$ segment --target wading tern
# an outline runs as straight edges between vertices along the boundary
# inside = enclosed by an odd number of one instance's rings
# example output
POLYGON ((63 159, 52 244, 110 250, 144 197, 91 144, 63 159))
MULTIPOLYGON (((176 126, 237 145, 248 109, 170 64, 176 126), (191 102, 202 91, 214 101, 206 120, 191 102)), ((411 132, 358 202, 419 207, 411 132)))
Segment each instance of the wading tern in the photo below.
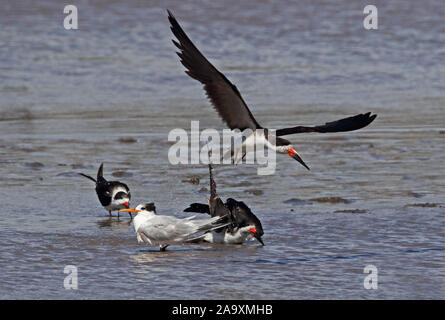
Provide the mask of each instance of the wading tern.
POLYGON ((191 239, 197 236, 198 233, 205 232, 224 227, 228 224, 225 217, 215 217, 203 219, 195 219, 192 217, 182 219, 171 216, 161 215, 157 215, 154 203, 148 203, 144 204, 140 204, 135 208, 123 209, 119 212, 136 213, 136 215, 133 219, 133 224, 137 237, 138 243, 147 243, 154 246, 159 246, 162 252, 170 245, 175 244, 182 244, 186 243, 191 239))

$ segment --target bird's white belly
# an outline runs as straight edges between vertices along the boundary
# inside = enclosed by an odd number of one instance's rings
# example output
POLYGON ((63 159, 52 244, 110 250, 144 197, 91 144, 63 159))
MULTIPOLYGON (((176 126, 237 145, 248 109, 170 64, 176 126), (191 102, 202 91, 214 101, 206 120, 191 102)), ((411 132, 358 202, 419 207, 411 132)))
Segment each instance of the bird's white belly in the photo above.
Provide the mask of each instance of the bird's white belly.
POLYGON ((238 164, 244 159, 246 155, 256 151, 256 150, 270 148, 268 149, 276 150, 276 146, 266 139, 263 131, 260 129, 255 131, 251 134, 243 141, 238 138, 233 147, 233 155, 231 155, 231 149, 224 154, 223 159, 229 159, 230 155, 233 163, 238 164))
POLYGON ((236 233, 222 232, 218 233, 214 231, 213 231, 206 233, 203 239, 205 241, 210 243, 225 244, 241 244, 247 239, 248 235, 241 234, 239 231, 235 232, 236 233))

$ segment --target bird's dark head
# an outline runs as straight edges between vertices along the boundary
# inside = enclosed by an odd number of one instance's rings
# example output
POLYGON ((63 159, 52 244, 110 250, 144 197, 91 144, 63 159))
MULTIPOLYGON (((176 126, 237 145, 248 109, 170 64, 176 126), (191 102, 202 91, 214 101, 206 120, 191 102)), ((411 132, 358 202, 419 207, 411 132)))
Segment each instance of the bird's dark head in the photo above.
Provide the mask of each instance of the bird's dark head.
POLYGON ((114 196, 112 200, 115 205, 120 206, 124 208, 129 208, 130 206, 130 204, 129 204, 131 196, 129 192, 119 191, 114 196))
POLYGON ((152 201, 151 203, 147 203, 139 205, 138 207, 140 206, 139 210, 144 211, 152 212, 156 213, 156 208, 154 203, 152 201))
POLYGON ((156 208, 153 202, 151 203, 142 203, 135 207, 136 208, 132 208, 122 209, 118 211, 121 212, 126 212, 130 214, 130 217, 132 217, 131 213, 136 213, 155 214, 156 212, 156 208))

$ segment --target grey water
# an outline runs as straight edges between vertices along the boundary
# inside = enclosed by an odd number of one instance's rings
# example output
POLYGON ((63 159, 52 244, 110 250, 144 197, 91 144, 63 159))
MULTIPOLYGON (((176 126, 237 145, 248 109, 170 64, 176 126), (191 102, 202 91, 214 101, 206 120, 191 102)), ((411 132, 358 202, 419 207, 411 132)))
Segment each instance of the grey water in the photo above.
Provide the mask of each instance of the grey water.
POLYGON ((0 1, 0 299, 443 299, 445 295, 445 176, 445 23, 445 5, 439 1, 374 1, 379 13, 378 30, 363 29, 365 1, 134 1, 78 1, 79 30, 64 30, 63 2, 52 0, 30 1, 0 1), (288 137, 311 168, 310 172, 286 155, 278 155, 275 175, 257 176, 257 165, 218 165, 214 172, 219 194, 244 201, 263 222, 265 247, 253 242, 235 246, 209 245, 172 246, 165 252, 138 244, 128 216, 109 218, 96 196, 92 182, 76 174, 81 172, 94 176, 103 161, 105 177, 126 182, 132 191, 132 205, 154 200, 160 213, 186 217, 182 210, 193 202, 205 202, 208 195, 208 173, 206 165, 170 165, 167 156, 169 148, 168 133, 175 128, 189 129, 191 120, 200 120, 200 128, 226 128, 207 100, 200 84, 187 76, 176 55, 165 8, 171 9, 196 45, 238 88, 259 122, 270 128, 318 124, 369 111, 379 114, 374 123, 360 131, 335 134, 307 134, 288 137), (65 267, 73 264, 78 269, 78 290, 64 289, 65 267), (378 269, 378 289, 364 289, 364 268, 370 264, 378 269), (192 178, 200 184, 186 182, 192 178))

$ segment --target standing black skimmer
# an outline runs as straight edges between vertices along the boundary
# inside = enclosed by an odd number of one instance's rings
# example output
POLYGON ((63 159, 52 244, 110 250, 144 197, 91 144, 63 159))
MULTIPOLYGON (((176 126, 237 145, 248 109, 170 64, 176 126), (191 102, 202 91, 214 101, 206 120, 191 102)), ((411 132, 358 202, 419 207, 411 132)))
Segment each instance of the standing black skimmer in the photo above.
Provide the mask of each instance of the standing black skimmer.
POLYGON ((140 204, 135 208, 123 209, 119 212, 138 213, 133 219, 134 229, 137 235, 137 239, 139 243, 147 243, 151 245, 159 245, 161 251, 165 251, 168 246, 172 244, 183 244, 200 232, 207 232, 216 228, 221 228, 227 226, 226 217, 214 217, 210 218, 193 220, 193 217, 181 219, 171 216, 157 215, 154 203, 148 203, 146 204, 140 204))
POLYGON ((173 44, 181 51, 177 53, 181 62, 187 70, 185 72, 192 78, 197 80, 202 83, 207 96, 222 119, 231 130, 238 129, 242 131, 250 128, 253 132, 242 145, 232 152, 232 156, 240 153, 240 158, 232 160, 237 162, 244 158, 245 154, 239 150, 245 150, 247 144, 263 144, 279 153, 288 153, 288 155, 296 160, 309 170, 309 168, 303 161, 289 141, 279 137, 286 135, 310 132, 327 133, 351 131, 360 129, 370 124, 378 115, 369 113, 360 114, 335 121, 329 122, 323 125, 313 126, 299 126, 288 128, 279 129, 275 131, 275 144, 270 143, 269 130, 261 126, 256 120, 246 104, 236 86, 231 83, 228 79, 211 64, 192 42, 177 21, 171 12, 168 10, 168 18, 171 24, 171 29, 178 41, 172 40, 173 44))
MULTIPOLYGON (((117 181, 107 181, 103 176, 103 162, 99 167, 97 175, 97 180, 88 175, 79 172, 79 174, 95 182, 97 187, 95 189, 100 202, 105 209, 109 212, 111 218, 111 212, 114 211, 126 208, 129 208, 129 203, 131 196, 129 189, 127 185, 121 182, 117 181)), ((118 215, 119 218, 119 212, 118 215)))
POLYGON ((227 217, 227 221, 231 224, 221 229, 218 229, 207 232, 202 236, 192 240, 193 242, 197 242, 201 241, 213 243, 238 244, 244 243, 251 235, 263 245, 262 236, 264 233, 260 220, 256 217, 245 203, 228 197, 225 205, 216 193, 216 184, 213 178, 211 164, 209 164, 210 180, 210 198, 207 204, 194 203, 184 210, 184 212, 189 212, 206 213, 213 217, 227 217))

